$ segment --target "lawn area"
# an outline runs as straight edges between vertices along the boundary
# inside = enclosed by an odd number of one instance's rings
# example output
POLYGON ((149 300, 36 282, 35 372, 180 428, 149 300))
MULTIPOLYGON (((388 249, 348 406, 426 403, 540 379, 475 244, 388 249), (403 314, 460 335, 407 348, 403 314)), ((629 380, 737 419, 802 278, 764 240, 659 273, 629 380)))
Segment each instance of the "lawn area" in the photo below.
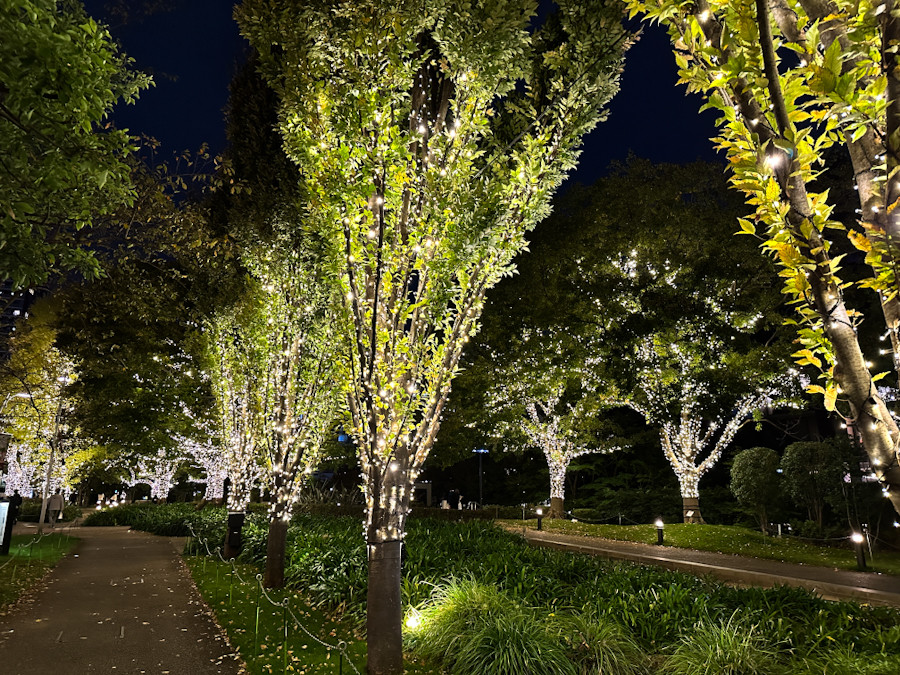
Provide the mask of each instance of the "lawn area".
MULTIPOLYGON (((791 537, 770 537, 752 529, 733 526, 707 525, 678 523, 666 524, 664 529, 665 545, 674 547, 741 555, 787 562, 852 570, 856 570, 856 558, 853 550, 819 546, 791 537)), ((552 532, 650 544, 655 544, 657 540, 657 529, 653 524, 624 526, 543 519, 543 530, 552 532)), ((900 553, 881 551, 870 560, 867 552, 867 565, 872 571, 900 575, 900 553)), ((523 521, 502 521, 509 526, 521 527, 523 521)), ((536 520, 526 521, 526 527, 536 528, 536 520)))
POLYGON ((61 534, 51 534, 39 539, 31 535, 13 535, 9 555, 0 557, 0 611, 5 609, 33 587, 57 564, 59 560, 69 552, 77 542, 77 538, 71 537, 61 534))
MULTIPOLYGON (((215 612, 217 621, 226 631, 232 646, 239 652, 251 674, 279 673, 328 674, 365 672, 366 644, 350 622, 341 620, 334 614, 314 608, 296 591, 267 589, 262 592, 256 578, 259 569, 251 565, 236 565, 233 577, 231 565, 212 557, 187 555, 185 559, 197 586, 206 601, 215 612), (345 643, 346 659, 338 649, 328 649, 323 643, 335 646, 345 643), (287 650, 284 649, 285 623, 288 629, 287 650), (280 604, 286 600, 289 612, 280 604)), ((406 673, 425 675, 434 671, 409 661, 406 665, 406 673)))

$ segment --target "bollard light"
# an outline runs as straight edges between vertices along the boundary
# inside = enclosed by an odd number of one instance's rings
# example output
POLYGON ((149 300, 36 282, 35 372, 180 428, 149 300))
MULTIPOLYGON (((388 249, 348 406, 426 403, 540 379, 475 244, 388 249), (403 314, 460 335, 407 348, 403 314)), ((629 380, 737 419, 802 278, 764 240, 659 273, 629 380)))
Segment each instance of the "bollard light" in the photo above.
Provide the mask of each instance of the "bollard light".
POLYGON ((863 549, 864 535, 858 532, 853 532, 850 538, 854 545, 855 553, 856 551, 857 566, 859 570, 865 570, 866 568, 865 554, 863 549))
POLYGON ((540 507, 536 510, 537 520, 537 530, 540 531, 542 530, 542 523, 543 511, 540 507))
POLYGON ((664 524, 662 519, 656 519, 655 523, 657 530, 657 545, 663 545, 664 541, 664 524))

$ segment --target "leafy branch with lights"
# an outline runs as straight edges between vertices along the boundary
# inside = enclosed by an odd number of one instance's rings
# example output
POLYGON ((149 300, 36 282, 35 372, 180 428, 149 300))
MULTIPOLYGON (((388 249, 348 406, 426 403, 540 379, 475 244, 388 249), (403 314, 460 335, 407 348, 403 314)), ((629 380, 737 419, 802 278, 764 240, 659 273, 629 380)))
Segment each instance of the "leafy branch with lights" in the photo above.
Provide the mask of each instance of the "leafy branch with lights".
POLYGON ((831 255, 832 241, 847 229, 833 218, 829 194, 815 191, 814 181, 824 167, 824 151, 834 146, 844 146, 849 153, 860 203, 858 223, 845 232, 850 241, 864 252, 873 272, 859 285, 877 290, 893 347, 895 367, 900 367, 898 334, 900 300, 894 268, 897 240, 895 205, 900 194, 900 184, 896 181, 900 88, 896 70, 900 21, 894 2, 852 2, 821 0, 743 0, 739 2, 643 2, 629 0, 630 11, 666 26, 673 43, 682 83, 705 96, 708 107, 720 111, 718 146, 728 154, 734 187, 742 192, 755 213, 739 222, 742 233, 755 236, 778 263, 784 291, 793 304, 801 349, 795 353, 798 363, 818 369, 823 384, 810 385, 810 391, 823 394, 828 410, 839 410, 856 429, 887 496, 900 513, 900 431, 877 392, 875 381, 884 374, 872 375, 856 334, 861 316, 844 301, 848 283, 841 276, 841 256, 831 255))

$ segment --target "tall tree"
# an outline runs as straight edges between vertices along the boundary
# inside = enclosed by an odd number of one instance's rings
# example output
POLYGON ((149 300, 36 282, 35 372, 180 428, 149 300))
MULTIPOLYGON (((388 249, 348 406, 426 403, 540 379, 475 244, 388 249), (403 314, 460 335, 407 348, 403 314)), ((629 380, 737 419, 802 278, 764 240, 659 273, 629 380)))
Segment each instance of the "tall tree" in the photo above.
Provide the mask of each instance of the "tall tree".
POLYGON ((267 470, 266 483, 272 488, 265 582, 270 588, 283 586, 287 525, 304 479, 315 468, 325 436, 334 420, 340 370, 336 352, 337 343, 331 312, 335 304, 329 296, 337 285, 316 270, 314 257, 284 244, 245 249, 243 256, 256 281, 237 311, 228 312, 213 324, 209 342, 211 370, 224 433, 239 436, 231 451, 231 464, 240 474, 232 477, 232 488, 237 488, 246 469, 240 464, 254 448, 262 452, 267 470))
POLYGON ((873 273, 861 284, 878 292, 893 347, 895 366, 900 371, 900 302, 895 264, 899 230, 895 206, 900 193, 900 182, 894 180, 899 163, 900 82, 896 65, 900 22, 893 2, 865 3, 824 0, 753 0, 683 3, 671 0, 650 3, 628 0, 630 11, 665 25, 672 39, 682 83, 705 96, 708 107, 720 110, 718 145, 728 153, 734 185, 756 212, 740 223, 741 231, 761 238, 763 247, 777 260, 786 293, 797 310, 793 321, 803 348, 796 353, 798 363, 818 369, 822 382, 809 388, 824 395, 827 409, 840 411, 857 429, 886 495, 900 513, 900 432, 873 384, 882 374, 873 377, 857 338, 858 313, 845 302, 840 256, 831 256, 831 243, 845 227, 833 219, 829 193, 813 191, 815 178, 822 171, 825 150, 835 145, 845 145, 853 164, 853 177, 860 201, 860 224, 846 232, 850 240, 865 253, 873 273))
POLYGON ((247 0, 236 11, 242 31, 259 51, 265 74, 280 97, 279 127, 308 197, 307 222, 333 246, 332 263, 342 286, 346 363, 351 376, 347 399, 367 497, 366 537, 369 560, 368 615, 369 673, 401 673, 400 555, 412 485, 430 451, 465 341, 475 333, 486 291, 511 269, 511 258, 524 246, 523 234, 548 213, 549 196, 575 162, 581 137, 602 118, 602 107, 617 89, 618 69, 626 42, 617 8, 606 2, 566 2, 538 31, 527 31, 536 5, 530 0, 509 0, 486 4, 359 1, 270 2, 247 0))
POLYGON ((53 324, 56 307, 48 300, 35 305, 28 319, 22 321, 10 342, 10 355, 0 366, 0 391, 5 403, 3 407, 4 419, 18 452, 18 463, 20 467, 27 463, 22 460, 27 456, 31 468, 40 466, 41 480, 36 486, 37 476, 32 473, 33 487, 39 486, 43 501, 39 523, 39 532, 43 526, 49 493, 60 483, 64 448, 71 446, 67 442, 71 436, 69 388, 76 375, 71 361, 55 347, 56 330, 53 324))
POLYGON ((126 131, 111 128, 106 118, 117 101, 131 102, 152 80, 130 69, 130 59, 121 54, 106 29, 87 16, 77 0, 1 0, 0 11, 0 151, 0 281, 11 281, 15 288, 44 283, 51 274, 76 270, 88 277, 98 276, 100 267, 90 250, 84 247, 80 231, 91 224, 94 218, 111 212, 135 199, 127 159, 134 145, 126 131))

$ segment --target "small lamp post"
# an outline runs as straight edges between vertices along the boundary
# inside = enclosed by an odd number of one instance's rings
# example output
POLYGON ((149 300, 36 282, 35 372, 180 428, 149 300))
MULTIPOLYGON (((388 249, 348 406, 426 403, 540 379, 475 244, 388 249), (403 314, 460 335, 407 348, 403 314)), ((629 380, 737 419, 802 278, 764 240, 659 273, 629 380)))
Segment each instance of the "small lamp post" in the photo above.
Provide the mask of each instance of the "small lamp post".
POLYGON ((537 519, 537 530, 540 531, 542 530, 542 524, 543 512, 542 508, 538 508, 536 511, 537 519))
POLYGON ((664 524, 662 520, 658 518, 655 522, 655 525, 657 529, 657 545, 664 545, 664 524))
POLYGON ((864 536, 858 532, 853 532, 851 535, 851 540, 853 543, 856 554, 857 564, 858 569, 862 571, 866 569, 865 554, 863 548, 864 536))

